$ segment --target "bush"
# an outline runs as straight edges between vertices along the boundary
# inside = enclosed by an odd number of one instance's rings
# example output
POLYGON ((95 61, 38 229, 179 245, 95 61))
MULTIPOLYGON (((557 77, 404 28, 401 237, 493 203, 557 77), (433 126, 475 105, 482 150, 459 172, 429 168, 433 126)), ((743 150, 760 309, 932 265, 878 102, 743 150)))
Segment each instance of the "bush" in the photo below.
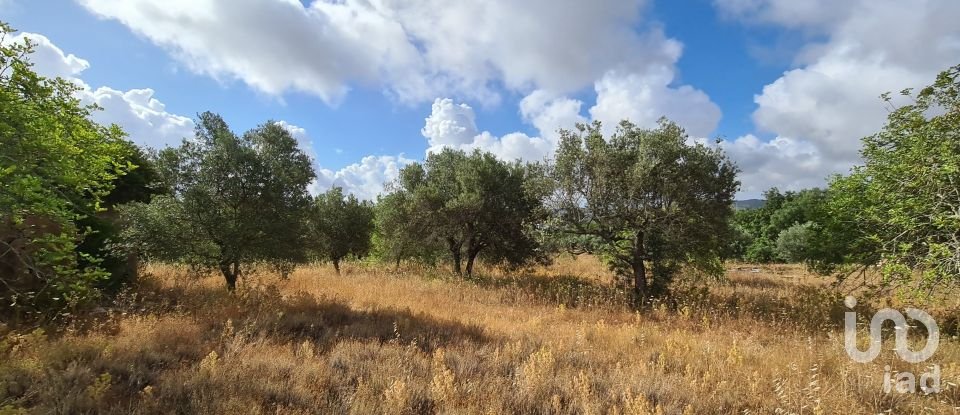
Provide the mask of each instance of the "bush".
POLYGON ((800 224, 796 224, 786 229, 780 233, 777 239, 775 253, 781 259, 787 262, 799 262, 807 260, 809 248, 813 240, 814 226, 813 222, 808 222, 800 224))
MULTIPOLYGON (((74 95, 79 87, 61 78, 49 79, 36 75, 29 60, 33 45, 27 43, 0 43, 0 128, 0 267, 4 283, 0 289, 0 313, 15 325, 52 319, 96 297, 95 284, 109 275, 99 267, 102 260, 97 255, 77 249, 90 233, 80 221, 101 212, 101 203, 114 186, 113 182, 133 167, 124 161, 129 155, 130 145, 123 138, 125 134, 116 126, 104 127, 92 121, 90 116, 95 107, 82 105, 74 95)), ((14 32, 7 24, 0 23, 0 38, 14 32)))

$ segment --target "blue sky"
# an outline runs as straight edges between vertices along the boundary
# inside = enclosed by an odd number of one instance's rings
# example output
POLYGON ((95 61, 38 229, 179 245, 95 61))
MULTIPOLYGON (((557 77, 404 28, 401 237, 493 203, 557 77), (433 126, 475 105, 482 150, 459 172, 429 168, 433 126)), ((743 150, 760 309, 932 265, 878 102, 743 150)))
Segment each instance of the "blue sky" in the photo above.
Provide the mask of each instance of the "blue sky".
POLYGON ((0 0, 2 18, 24 33, 45 37, 49 53, 36 57, 39 71, 74 78, 87 87, 87 99, 104 105, 103 121, 121 124, 142 144, 161 146, 184 134, 196 112, 219 111, 238 132, 270 119, 288 123, 315 157, 320 175, 316 191, 336 184, 365 197, 372 197, 397 168, 440 147, 483 148, 505 158, 539 159, 551 154, 556 129, 594 118, 609 124, 622 117, 649 126, 662 114, 682 122, 695 137, 723 137, 722 144, 743 169, 741 197, 754 197, 770 185, 790 189, 821 185, 828 174, 845 171, 857 161, 858 139, 882 126, 885 113, 877 97, 881 92, 928 84, 939 70, 960 62, 959 2, 948 0, 907 2, 887 0, 842 2, 769 0, 607 1, 456 2, 395 0, 291 3, 287 0, 223 1, 0 0), (139 89, 153 90, 152 101, 137 99, 145 95, 124 93, 139 89))

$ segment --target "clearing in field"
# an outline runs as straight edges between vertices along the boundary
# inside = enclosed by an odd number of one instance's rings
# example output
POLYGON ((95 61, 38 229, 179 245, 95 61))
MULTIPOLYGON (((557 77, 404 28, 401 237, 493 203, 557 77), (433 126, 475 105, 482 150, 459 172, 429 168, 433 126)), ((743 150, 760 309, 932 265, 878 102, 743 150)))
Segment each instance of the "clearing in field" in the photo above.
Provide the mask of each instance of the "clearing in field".
POLYGON ((96 324, 74 327, 56 339, 37 334, 6 338, 0 372, 8 390, 29 398, 19 401, 46 413, 398 413, 494 414, 505 413, 631 414, 830 413, 949 413, 960 404, 960 349, 955 338, 945 334, 935 355, 923 364, 904 364, 889 350, 871 364, 854 363, 843 350, 843 299, 828 285, 794 265, 756 269, 729 265, 727 282, 677 288, 677 304, 661 304, 641 313, 632 310, 627 292, 610 287, 610 275, 593 257, 563 258, 548 268, 521 277, 484 270, 488 276, 469 281, 439 277, 435 270, 408 268, 398 272, 348 263, 339 277, 330 266, 302 267, 285 281, 268 272, 249 272, 235 295, 224 291, 220 275, 198 278, 179 268, 152 266, 138 289, 130 292, 96 324), (884 365, 919 375, 936 363, 940 365, 940 394, 883 392, 884 365))

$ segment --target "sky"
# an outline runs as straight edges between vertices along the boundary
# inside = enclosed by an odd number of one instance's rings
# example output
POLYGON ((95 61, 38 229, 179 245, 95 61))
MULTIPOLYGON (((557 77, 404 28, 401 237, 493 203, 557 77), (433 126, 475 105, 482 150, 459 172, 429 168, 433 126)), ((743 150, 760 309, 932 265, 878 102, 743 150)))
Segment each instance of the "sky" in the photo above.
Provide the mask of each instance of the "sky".
POLYGON ((193 133, 193 119, 203 110, 220 113, 237 133, 269 121, 285 125, 314 159, 318 177, 310 189, 317 193, 336 185, 365 199, 373 199, 403 166, 445 147, 488 150, 504 160, 544 160, 554 152, 560 128, 571 129, 579 122, 601 121, 609 133, 622 118, 647 128, 664 116, 682 125, 693 140, 721 146, 741 169, 739 198, 754 198, 770 187, 791 190, 825 185, 830 174, 844 173, 859 162, 860 138, 880 130, 891 107, 878 98, 881 93, 929 85, 940 71, 960 63, 960 0, 593 0, 243 0, 0 0, 0 18, 21 32, 4 42, 32 40, 38 45, 32 59, 41 75, 69 78, 81 86, 80 99, 104 107, 94 115, 98 122, 120 124, 137 144, 155 148, 174 146, 193 133))

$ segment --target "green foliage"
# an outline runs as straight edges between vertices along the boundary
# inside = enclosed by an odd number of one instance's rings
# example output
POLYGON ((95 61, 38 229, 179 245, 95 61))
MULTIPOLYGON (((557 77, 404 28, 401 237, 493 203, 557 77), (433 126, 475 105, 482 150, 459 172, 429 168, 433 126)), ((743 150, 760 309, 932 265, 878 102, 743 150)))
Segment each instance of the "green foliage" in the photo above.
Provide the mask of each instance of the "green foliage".
POLYGON ((124 162, 132 168, 113 181, 114 190, 102 200, 103 211, 78 219, 77 224, 82 229, 88 229, 84 239, 77 247, 78 252, 88 255, 81 256, 81 264, 88 265, 83 257, 98 258, 100 268, 109 273, 109 277, 100 281, 95 285, 102 291, 115 292, 136 277, 137 265, 135 254, 127 251, 115 243, 119 237, 117 206, 125 203, 136 202, 148 202, 153 194, 162 194, 166 191, 160 185, 160 178, 152 162, 142 150, 132 143, 124 142, 128 149, 124 162))
POLYGON ((464 260, 466 261, 466 274, 471 275, 478 256, 488 263, 518 266, 534 261, 545 261, 545 256, 537 241, 532 235, 534 226, 543 219, 546 212, 542 209, 540 187, 531 185, 533 170, 528 166, 500 161, 491 154, 478 151, 469 154, 445 148, 442 152, 430 154, 423 164, 409 165, 402 170, 391 196, 399 207, 384 215, 387 222, 396 220, 388 217, 394 213, 409 221, 407 225, 393 225, 385 229, 385 234, 402 234, 407 235, 394 241, 426 240, 429 244, 443 246, 450 252, 455 273, 461 274, 464 260))
MULTIPOLYGON (((846 250, 843 258, 833 258, 832 263, 842 262, 866 266, 879 262, 886 281, 892 285, 911 284, 924 289, 960 282, 960 156, 960 64, 941 73, 932 85, 915 94, 909 89, 901 93, 912 98, 912 102, 889 113, 887 125, 878 133, 864 138, 861 154, 865 165, 856 167, 849 176, 835 178, 829 187, 833 196, 830 207, 840 219, 835 226, 853 234, 854 244, 846 250)), ((889 93, 882 97, 890 103, 889 93)))
POLYGON ((749 262, 756 263, 767 263, 774 262, 777 258, 775 246, 775 241, 765 237, 754 238, 750 245, 748 245, 744 254, 744 259, 749 262))
POLYGON ((751 262, 766 263, 781 261, 796 262, 813 261, 819 251, 815 245, 821 243, 819 235, 830 218, 827 209, 828 193, 824 190, 815 188, 798 191, 781 192, 775 187, 763 193, 766 200, 763 206, 755 209, 738 210, 734 216, 733 227, 744 235, 734 240, 737 244, 749 240, 748 245, 729 248, 735 257, 751 262), (805 240, 809 244, 802 249, 803 256, 794 256, 800 251, 793 251, 790 255, 779 248, 779 240, 781 233, 792 227, 810 223, 809 234, 805 240))
POLYGON ((603 138, 600 122, 578 126, 577 131, 561 131, 561 141, 550 173, 557 187, 549 203, 556 216, 554 224, 558 233, 579 237, 570 240, 586 251, 599 253, 619 274, 632 277, 638 300, 665 294, 669 283, 681 266, 691 266, 718 276, 722 271, 720 260, 728 238, 733 196, 739 185, 735 178, 738 171, 721 150, 699 144, 689 145, 683 128, 663 119, 656 129, 642 129, 624 120, 610 139, 603 138), (652 270, 652 285, 647 282, 647 262, 652 270))
POLYGON ((809 258, 809 249, 814 239, 814 230, 815 224, 812 222, 806 222, 801 224, 796 224, 780 232, 777 238, 775 250, 777 257, 781 258, 788 262, 800 262, 809 258))
POLYGON ((319 195, 314 198, 307 221, 307 234, 308 242, 317 256, 322 259, 332 261, 338 274, 341 260, 349 256, 353 256, 359 258, 367 255, 371 247, 371 238, 374 227, 374 210, 372 204, 360 201, 353 195, 345 196, 341 187, 334 187, 327 192, 319 195))
POLYGON ((310 160, 297 146, 296 141, 287 130, 270 121, 240 136, 234 134, 219 115, 207 112, 199 115, 194 139, 184 141, 180 147, 161 151, 156 157, 157 169, 165 186, 169 187, 171 194, 155 197, 149 204, 137 203, 125 207, 121 212, 125 219, 124 240, 148 259, 186 263, 201 267, 218 267, 223 274, 230 290, 234 289, 242 264, 257 261, 271 262, 282 270, 289 269, 288 264, 305 260, 303 218, 309 205, 307 186, 315 177, 310 160))
MULTIPOLYGON (((130 156, 130 146, 124 140, 124 133, 116 126, 104 127, 90 120, 94 106, 83 106, 73 94, 80 88, 67 80, 43 78, 35 73, 29 60, 32 47, 30 43, 0 42, 0 253, 0 273, 3 283, 0 287, 0 313, 13 315, 13 322, 49 318, 64 310, 88 301, 96 295, 94 284, 108 276, 98 265, 101 259, 76 249, 90 231, 77 222, 100 211, 102 202, 114 186, 114 181, 134 167, 123 161, 130 156)), ((0 37, 5 38, 14 31, 7 25, 0 22, 0 37)))
POLYGON ((399 267, 401 260, 416 259, 435 265, 444 248, 431 239, 425 239, 416 231, 416 227, 414 207, 409 193, 402 191, 393 191, 378 197, 375 207, 375 230, 372 240, 375 255, 381 260, 395 263, 399 267))

